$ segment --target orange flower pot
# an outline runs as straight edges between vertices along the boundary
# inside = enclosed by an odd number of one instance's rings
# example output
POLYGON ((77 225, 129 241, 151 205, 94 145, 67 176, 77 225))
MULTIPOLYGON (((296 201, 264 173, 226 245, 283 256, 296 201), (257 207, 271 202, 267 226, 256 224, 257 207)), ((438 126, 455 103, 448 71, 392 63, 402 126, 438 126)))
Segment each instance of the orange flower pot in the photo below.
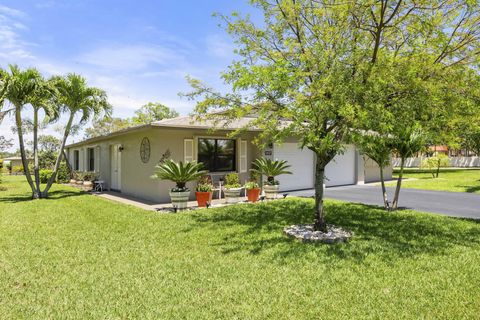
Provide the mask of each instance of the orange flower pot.
POLYGON ((211 203, 212 199, 212 192, 196 192, 196 198, 198 205, 198 207, 206 207, 207 205, 207 203, 211 203))
POLYGON ((259 188, 255 188, 253 189, 247 189, 247 197, 249 202, 254 202, 258 201, 260 194, 261 189, 259 188))

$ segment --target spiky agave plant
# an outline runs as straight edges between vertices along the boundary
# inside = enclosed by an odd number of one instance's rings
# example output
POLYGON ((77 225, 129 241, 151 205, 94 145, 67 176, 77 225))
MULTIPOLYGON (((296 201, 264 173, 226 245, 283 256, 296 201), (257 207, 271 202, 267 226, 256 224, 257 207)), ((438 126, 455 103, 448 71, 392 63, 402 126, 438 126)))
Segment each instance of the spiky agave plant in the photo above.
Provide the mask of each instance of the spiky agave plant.
POLYGON ((285 160, 273 160, 265 158, 258 158, 253 163, 253 167, 252 171, 261 175, 267 176, 267 183, 272 185, 275 184, 279 184, 275 181, 275 177, 284 174, 291 174, 293 173, 287 170, 290 167, 285 160))
POLYGON ((155 173, 151 178, 163 180, 168 180, 176 183, 176 187, 171 190, 172 192, 176 192, 189 191, 186 187, 187 182, 196 180, 201 177, 207 173, 207 171, 203 170, 203 166, 201 163, 191 162, 176 162, 172 160, 168 159, 157 165, 155 173))

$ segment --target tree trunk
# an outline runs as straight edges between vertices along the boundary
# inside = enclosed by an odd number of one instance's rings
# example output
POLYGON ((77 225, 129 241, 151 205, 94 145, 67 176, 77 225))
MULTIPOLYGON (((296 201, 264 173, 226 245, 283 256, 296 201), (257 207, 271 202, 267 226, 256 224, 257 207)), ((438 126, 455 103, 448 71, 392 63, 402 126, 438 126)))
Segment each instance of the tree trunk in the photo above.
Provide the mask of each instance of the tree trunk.
POLYGON ((324 179, 325 165, 319 161, 317 155, 317 161, 315 175, 315 214, 314 229, 317 231, 321 231, 326 232, 327 228, 324 213, 323 199, 324 195, 324 179))
POLYGON ((65 150, 62 151, 63 155, 63 159, 65 160, 67 167, 69 171, 69 175, 70 179, 74 179, 73 170, 65 152, 65 150))
POLYGON ((383 196, 384 206, 386 210, 390 210, 390 204, 389 206, 388 196, 386 190, 385 184, 383 167, 381 165, 380 167, 380 176, 382 191, 383 196))
POLYGON ((438 178, 439 176, 440 167, 441 163, 441 159, 439 157, 437 165, 436 176, 435 178, 438 178))
POLYGON ((43 192, 42 193, 42 197, 47 198, 48 196, 48 192, 52 185, 55 181, 58 170, 63 156, 65 144, 69 134, 73 120, 74 116, 74 113, 71 113, 65 129, 65 130, 61 145, 56 161, 54 169, 52 174, 48 181, 46 186, 43 192))
POLYGON ((34 165, 34 171, 35 185, 38 192, 40 193, 40 185, 39 166, 38 145, 38 109, 34 108, 33 130, 33 143, 34 165))
POLYGON ((399 175, 397 182, 395 193, 391 209, 395 211, 398 207, 398 203, 401 186, 402 182, 404 166, 405 162, 405 158, 402 157, 401 159, 401 163, 399 175))
POLYGON ((22 164, 24 168, 24 173, 26 177, 26 179, 32 191, 32 198, 36 199, 40 197, 39 191, 35 187, 28 167, 28 163, 26 155, 24 142, 23 137, 22 118, 21 120, 20 108, 17 107, 15 113, 16 127, 17 125, 17 132, 19 140, 19 144, 22 161, 22 164))

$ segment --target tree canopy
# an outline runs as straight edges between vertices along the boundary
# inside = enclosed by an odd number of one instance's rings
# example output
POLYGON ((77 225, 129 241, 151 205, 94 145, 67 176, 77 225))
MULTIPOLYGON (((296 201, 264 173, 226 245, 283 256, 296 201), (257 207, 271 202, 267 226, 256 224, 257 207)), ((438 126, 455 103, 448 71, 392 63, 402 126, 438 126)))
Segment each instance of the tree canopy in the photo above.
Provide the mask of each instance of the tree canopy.
POLYGON ((474 64, 478 61, 479 41, 479 8, 477 2, 448 0, 390 1, 347 1, 337 2, 310 0, 292 0, 284 1, 254 0, 250 2, 264 14, 261 24, 235 13, 229 16, 220 16, 227 31, 235 40, 239 57, 222 75, 223 81, 233 89, 231 93, 223 94, 195 79, 189 79, 193 91, 185 95, 197 101, 196 113, 203 118, 211 110, 223 110, 213 116, 234 119, 251 113, 256 116, 249 125, 262 128, 261 139, 268 142, 284 140, 288 136, 297 136, 301 146, 308 148, 316 154, 316 230, 324 230, 326 225, 323 212, 323 183, 325 167, 349 140, 352 127, 403 137, 418 126, 435 127, 459 104, 458 95, 465 92, 464 84, 470 82, 468 76, 475 74, 474 64))

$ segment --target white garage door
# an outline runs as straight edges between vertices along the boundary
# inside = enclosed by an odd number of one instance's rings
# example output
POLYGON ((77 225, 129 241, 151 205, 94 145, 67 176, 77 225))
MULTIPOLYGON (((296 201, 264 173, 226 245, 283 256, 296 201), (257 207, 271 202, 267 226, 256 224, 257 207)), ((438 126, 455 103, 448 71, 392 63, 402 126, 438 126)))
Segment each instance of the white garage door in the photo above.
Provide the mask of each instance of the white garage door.
POLYGON ((282 175, 276 178, 280 183, 280 190, 292 190, 309 189, 314 187, 314 154, 311 150, 299 148, 297 143, 286 143, 279 145, 275 144, 273 155, 274 159, 282 160, 286 160, 291 167, 288 170, 294 174, 288 175, 282 175))
POLYGON ((356 148, 352 145, 348 145, 345 150, 343 154, 337 155, 326 167, 325 173, 327 178, 325 182, 325 186, 333 186, 355 184, 356 182, 356 172, 355 168, 356 162, 355 163, 356 155, 356 148))

